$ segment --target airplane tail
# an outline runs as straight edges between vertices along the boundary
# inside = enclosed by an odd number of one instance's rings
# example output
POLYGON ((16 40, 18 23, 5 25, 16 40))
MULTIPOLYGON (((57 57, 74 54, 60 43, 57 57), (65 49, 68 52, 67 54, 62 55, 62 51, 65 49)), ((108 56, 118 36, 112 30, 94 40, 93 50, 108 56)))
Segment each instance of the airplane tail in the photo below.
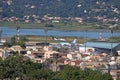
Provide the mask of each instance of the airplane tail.
POLYGON ((77 39, 75 39, 71 42, 74 44, 76 43, 77 39))

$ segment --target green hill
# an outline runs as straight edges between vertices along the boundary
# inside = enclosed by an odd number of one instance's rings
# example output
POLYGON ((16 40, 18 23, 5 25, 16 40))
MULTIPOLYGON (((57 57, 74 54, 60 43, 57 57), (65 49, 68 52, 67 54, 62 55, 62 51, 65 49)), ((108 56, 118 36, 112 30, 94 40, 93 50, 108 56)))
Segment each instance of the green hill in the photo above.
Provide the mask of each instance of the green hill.
POLYGON ((0 16, 3 17, 8 17, 15 16, 21 18, 22 18, 27 15, 31 15, 35 14, 35 15, 39 16, 39 18, 45 15, 53 16, 66 17, 81 17, 87 19, 92 22, 93 21, 95 21, 95 17, 101 17, 113 19, 114 18, 120 19, 120 15, 119 17, 120 11, 120 0, 0 0, 0 16))

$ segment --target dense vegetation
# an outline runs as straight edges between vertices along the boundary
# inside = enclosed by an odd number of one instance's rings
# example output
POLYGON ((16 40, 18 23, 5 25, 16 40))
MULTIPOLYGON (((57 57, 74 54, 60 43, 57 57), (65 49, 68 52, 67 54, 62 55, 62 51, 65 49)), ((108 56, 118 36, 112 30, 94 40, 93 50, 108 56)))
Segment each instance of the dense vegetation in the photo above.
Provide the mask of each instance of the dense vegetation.
POLYGON ((19 26, 22 28, 43 28, 46 26, 47 28, 54 29, 71 30, 75 30, 94 29, 108 29, 110 25, 119 24, 115 26, 119 31, 120 19, 120 0, 0 0, 0 26, 5 26, 14 27, 19 26), (46 15, 50 17, 61 17, 60 23, 52 23, 51 24, 52 20, 47 20, 47 21, 44 19, 46 15), (13 18, 13 22, 15 17, 17 19, 16 22, 10 23, 12 22, 7 22, 5 21, 10 21, 11 18, 13 18), (36 24, 36 21, 40 22, 42 24, 36 24), (78 21, 77 19, 76 21, 75 17, 79 17, 78 21), (26 23, 27 19, 28 21, 29 19, 30 23, 28 22, 26 23), (79 20, 80 19, 82 20, 79 20), (80 21, 82 22, 79 22, 80 21))
POLYGON ((8 1, 7 3, 8 0, 0 0, 0 11, 1 17, 9 17, 11 16, 22 17, 26 15, 32 15, 34 14, 39 16, 48 15, 52 16, 69 17, 77 17, 75 16, 84 17, 82 18, 86 17, 90 17, 90 18, 98 16, 103 16, 111 18, 116 17, 120 18, 120 17, 116 10, 119 10, 120 8, 120 1, 118 0, 9 0, 9 3, 8 1), (98 9, 98 11, 93 11, 96 9, 98 9))
POLYGON ((43 65, 40 63, 35 63, 31 62, 28 58, 22 56, 14 55, 16 56, 11 56, 4 60, 3 61, 0 57, 0 79, 6 79, 15 80, 15 78, 19 78, 20 80, 24 79, 25 80, 97 80, 95 79, 100 80, 112 80, 111 76, 108 74, 107 73, 103 74, 99 71, 88 69, 82 70, 77 67, 68 66, 64 66, 62 70, 57 72, 54 72, 48 69, 45 69, 43 65))

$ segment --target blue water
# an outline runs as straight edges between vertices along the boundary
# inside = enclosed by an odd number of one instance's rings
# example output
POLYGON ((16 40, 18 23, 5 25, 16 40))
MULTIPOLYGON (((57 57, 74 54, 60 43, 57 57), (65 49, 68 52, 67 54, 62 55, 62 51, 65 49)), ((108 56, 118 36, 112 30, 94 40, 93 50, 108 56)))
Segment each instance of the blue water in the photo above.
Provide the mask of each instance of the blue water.
MULTIPOLYGON (((110 31, 103 31, 100 35, 100 31, 86 31, 88 32, 82 31, 66 31, 52 30, 48 30, 47 32, 47 36, 69 36, 80 37, 95 38, 99 38, 101 34, 102 39, 103 38, 107 38, 111 37, 111 35, 110 31)), ((20 35, 32 35, 41 36, 45 36, 46 34, 44 30, 42 29, 20 29, 20 35)), ((13 36, 17 34, 17 30, 12 28, 4 27, 0 27, 0 30, 2 30, 2 35, 1 33, 2 37, 6 37, 13 36)), ((115 32, 114 31, 113 36, 120 36, 120 32, 115 32)))

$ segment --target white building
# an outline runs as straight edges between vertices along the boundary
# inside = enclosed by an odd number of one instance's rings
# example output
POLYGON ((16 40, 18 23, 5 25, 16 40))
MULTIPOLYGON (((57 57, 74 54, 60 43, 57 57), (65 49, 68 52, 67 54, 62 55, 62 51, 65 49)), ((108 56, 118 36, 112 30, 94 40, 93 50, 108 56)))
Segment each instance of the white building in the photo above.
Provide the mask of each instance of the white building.
POLYGON ((0 56, 3 60, 4 59, 7 57, 8 57, 8 52, 4 49, 0 49, 0 56))
POLYGON ((95 48, 90 47, 86 47, 80 46, 79 48, 79 52, 83 54, 88 54, 89 55, 96 50, 95 49, 95 48))

